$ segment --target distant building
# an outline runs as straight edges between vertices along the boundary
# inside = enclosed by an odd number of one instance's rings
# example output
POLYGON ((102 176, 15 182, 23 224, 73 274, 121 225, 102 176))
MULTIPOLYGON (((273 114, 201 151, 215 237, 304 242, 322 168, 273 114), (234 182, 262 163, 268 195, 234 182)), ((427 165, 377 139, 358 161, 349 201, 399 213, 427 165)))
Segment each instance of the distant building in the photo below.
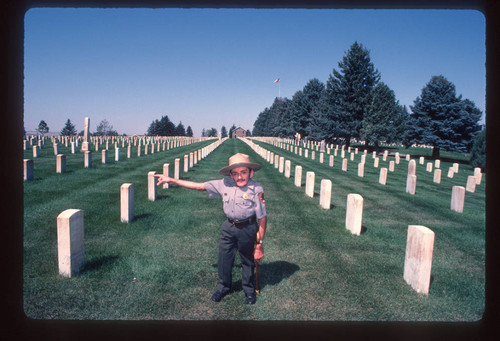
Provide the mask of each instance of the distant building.
POLYGON ((247 136, 247 132, 243 128, 239 127, 232 131, 232 138, 242 137, 246 137, 247 136))

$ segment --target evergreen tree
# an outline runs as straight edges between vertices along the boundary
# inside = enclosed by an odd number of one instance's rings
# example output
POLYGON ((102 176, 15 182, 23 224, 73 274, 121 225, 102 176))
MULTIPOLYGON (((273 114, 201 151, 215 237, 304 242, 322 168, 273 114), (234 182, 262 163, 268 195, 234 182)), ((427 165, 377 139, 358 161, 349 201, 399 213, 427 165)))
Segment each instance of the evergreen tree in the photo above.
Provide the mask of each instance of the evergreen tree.
POLYGON ((225 126, 222 126, 221 129, 221 137, 224 138, 228 136, 227 134, 227 130, 225 126))
POLYGON ((362 45, 355 42, 338 65, 341 72, 334 69, 327 82, 326 87, 328 102, 328 111, 326 119, 331 122, 329 125, 329 138, 342 137, 349 146, 351 137, 358 138, 360 135, 361 125, 368 106, 371 101, 371 91, 381 78, 370 59, 369 52, 362 45))
MULTIPOLYGON (((325 90, 319 100, 317 104, 313 109, 311 113, 310 135, 309 135, 311 139, 318 141, 324 140, 328 142, 335 142, 335 138, 329 133, 334 130, 333 122, 329 120, 328 113, 328 103, 325 90)), ((305 135, 301 135, 302 137, 305 135)))
POLYGON ((39 124, 37 129, 35 130, 38 132, 42 135, 43 135, 49 132, 49 128, 47 124, 44 120, 41 120, 39 124))
POLYGON ((160 117, 159 123, 159 127, 158 136, 175 136, 176 134, 176 128, 173 122, 170 121, 167 115, 160 117))
POLYGON ((458 152, 468 152, 472 146, 475 136, 480 129, 478 122, 481 116, 481 111, 469 100, 462 100, 461 96, 457 97, 454 84, 441 75, 439 76, 433 76, 423 89, 421 95, 415 99, 414 105, 410 107, 412 111, 409 118, 409 123, 407 127, 408 140, 408 144, 424 144, 434 146, 432 158, 439 158, 440 149, 458 152))
POLYGON ((186 132, 183 124, 180 122, 175 129, 175 136, 186 136, 186 132))
POLYGON ((201 137, 207 137, 205 129, 203 128, 202 130, 201 137))
POLYGON ((323 97, 325 90, 325 85, 317 79, 313 78, 304 86, 303 90, 295 93, 291 101, 291 107, 289 111, 289 115, 288 124, 285 125, 285 135, 291 137, 298 131, 303 136, 311 135, 312 131, 313 113, 318 106, 321 98, 323 97))
MULTIPOLYGON (((151 136, 175 136, 177 133, 176 127, 169 119, 167 115, 162 116, 160 120, 156 119, 150 125, 147 131, 146 135, 151 136)), ((183 130, 184 128, 182 124, 180 124, 183 130)), ((183 136, 185 135, 180 135, 183 136)))
POLYGON ((186 130, 186 136, 189 137, 193 137, 193 132, 191 127, 189 125, 186 130))
POLYGON ((237 128, 234 123, 233 124, 230 129, 229 132, 229 138, 232 138, 233 131, 237 128))
POLYGON ((394 118, 392 123, 394 127, 387 141, 387 142, 392 143, 397 143, 404 144, 406 141, 406 128, 409 115, 407 108, 403 105, 398 105, 398 111, 394 118))
POLYGON ((155 120, 153 120, 153 121, 148 128, 147 132, 146 133, 147 136, 157 136, 159 131, 159 120, 157 119, 155 120))
POLYGON ((258 116, 255 122, 254 121, 254 125, 252 133, 253 136, 266 136, 265 126, 268 119, 269 113, 269 108, 266 107, 258 116))
POLYGON ((376 150, 378 150, 380 142, 384 141, 389 142, 394 136, 394 129, 401 131, 402 122, 399 122, 401 108, 396 100, 394 92, 384 83, 380 82, 373 88, 371 96, 371 101, 367 107, 362 123, 362 126, 360 132, 360 137, 365 140, 368 144, 373 143, 376 150))
POLYGON ((288 136, 290 133, 286 123, 288 120, 290 109, 291 104, 291 100, 284 98, 275 98, 274 102, 270 109, 270 114, 266 123, 266 131, 269 133, 265 136, 274 136, 279 137, 288 136))
POLYGON ((478 133, 474 141, 471 151, 470 162, 473 167, 480 167, 484 172, 486 168, 486 130, 483 129, 480 133, 478 133))
POLYGON ((77 134, 75 127, 71 122, 70 119, 68 119, 64 127, 61 131, 61 135, 64 136, 73 136, 77 134))

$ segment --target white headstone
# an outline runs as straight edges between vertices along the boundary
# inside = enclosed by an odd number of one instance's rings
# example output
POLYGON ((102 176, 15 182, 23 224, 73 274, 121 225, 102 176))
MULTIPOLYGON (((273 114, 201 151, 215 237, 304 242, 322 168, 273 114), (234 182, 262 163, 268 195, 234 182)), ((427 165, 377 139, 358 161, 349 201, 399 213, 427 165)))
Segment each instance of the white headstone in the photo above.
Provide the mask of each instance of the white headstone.
POLYGON ((121 222, 127 222, 127 223, 132 221, 134 217, 134 185, 131 183, 124 183, 121 187, 121 222))
POLYGON ((101 160, 102 164, 106 164, 107 162, 107 150, 105 149, 104 148, 101 152, 101 160))
POLYGON ((148 173, 148 200, 153 201, 157 200, 156 199, 157 190, 156 189, 156 180, 157 178, 153 176, 157 173, 155 171, 151 171, 149 172, 148 173))
POLYGON ((320 206, 324 209, 330 209, 331 199, 332 185, 332 181, 328 179, 323 179, 321 180, 320 199, 320 206))
POLYGON ((415 160, 410 160, 408 166, 408 176, 411 175, 416 175, 416 164, 415 160))
POLYGON ((66 156, 63 154, 59 154, 57 155, 56 164, 56 172, 59 173, 64 173, 66 169, 66 156))
POLYGON ((291 168, 291 162, 290 160, 286 160, 285 163, 285 177, 290 178, 291 168))
POLYGON ((175 159, 174 168, 174 179, 179 179, 180 177, 180 159, 178 158, 175 159))
POLYGON ((464 203, 465 195, 465 188, 462 186, 453 186, 452 188, 451 209, 452 210, 461 213, 463 212, 464 203))
MULTIPOLYGON (((163 175, 169 177, 169 165, 170 164, 167 163, 163 164, 163 175)), ((163 189, 169 188, 169 184, 168 183, 164 183, 163 185, 163 189)))
POLYGON ((475 192, 476 183, 476 179, 475 176, 471 175, 467 177, 467 180, 466 191, 471 192, 475 192))
POLYGON ((314 196, 315 174, 315 173, 311 171, 307 171, 309 172, 306 172, 306 186, 305 191, 306 195, 312 198, 314 196))
POLYGON ((344 158, 343 160, 342 158, 342 171, 347 171, 348 167, 348 159, 344 158))
POLYGON ((350 193, 352 194, 348 194, 347 201, 346 218, 345 225, 347 230, 351 231, 352 234, 359 235, 361 234, 362 224, 363 202, 363 197, 358 194, 354 194, 350 193))
POLYGON ((481 168, 477 167, 474 170, 474 176, 476 180, 476 185, 480 185, 481 183, 482 177, 481 168))
POLYGON ((24 181, 26 181, 33 180, 34 176, 34 173, 33 160, 29 159, 24 159, 24 181))
POLYGON ((385 185, 386 185, 388 169, 384 167, 380 169, 379 182, 380 184, 385 185))
POLYGON ((434 242, 434 232, 424 226, 413 225, 409 225, 408 230, 404 270, 404 280, 415 290, 419 293, 428 294, 430 286, 432 261, 434 242))
POLYGON ((408 175, 407 177, 406 192, 412 194, 413 196, 416 192, 416 188, 417 176, 415 175, 408 175))
POLYGON ((88 150, 84 152, 84 168, 91 168, 92 166, 92 152, 88 150))
POLYGON ((364 177, 364 169, 365 163, 359 163, 358 166, 358 176, 360 177, 364 177))
POLYGON ((434 174, 433 182, 439 184, 441 181, 441 173, 442 173, 441 169, 435 169, 434 174))
POLYGON ((296 187, 301 187, 302 177, 302 167, 298 165, 295 168, 294 183, 296 187))
POLYGON ((57 216, 57 237, 59 274, 65 277, 71 277, 83 268, 85 259, 84 244, 84 218, 83 211, 78 209, 67 209, 57 216))

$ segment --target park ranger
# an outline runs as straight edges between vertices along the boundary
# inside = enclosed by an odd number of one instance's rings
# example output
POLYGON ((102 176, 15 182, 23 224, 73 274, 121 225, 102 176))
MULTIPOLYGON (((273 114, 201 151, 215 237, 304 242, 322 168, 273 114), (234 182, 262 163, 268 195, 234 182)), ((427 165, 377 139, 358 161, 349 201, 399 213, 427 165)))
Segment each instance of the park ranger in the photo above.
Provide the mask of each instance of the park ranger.
POLYGON ((262 242, 265 234, 267 219, 263 187, 258 183, 252 180, 254 173, 260 169, 261 165, 250 162, 249 155, 238 153, 229 158, 229 165, 218 172, 226 178, 199 183, 180 179, 176 179, 160 174, 154 175, 159 178, 158 185, 166 183, 173 184, 183 187, 207 192, 209 197, 222 197, 224 214, 228 217, 222 224, 219 243, 218 270, 220 281, 217 289, 212 296, 212 301, 218 302, 230 291, 232 282, 232 271, 236 249, 239 253, 242 266, 242 285, 247 304, 254 304, 256 300, 254 275, 255 261, 259 262, 264 255, 262 242), (257 246, 253 248, 258 235, 257 246))

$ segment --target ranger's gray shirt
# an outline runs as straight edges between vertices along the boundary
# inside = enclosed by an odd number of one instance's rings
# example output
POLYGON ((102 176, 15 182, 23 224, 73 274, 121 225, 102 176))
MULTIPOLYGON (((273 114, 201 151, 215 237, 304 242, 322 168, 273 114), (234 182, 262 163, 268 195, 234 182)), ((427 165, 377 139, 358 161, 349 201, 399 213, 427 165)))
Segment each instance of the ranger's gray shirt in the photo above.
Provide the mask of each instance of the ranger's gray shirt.
POLYGON ((263 188, 260 184, 250 179, 246 186, 240 188, 232 178, 227 177, 223 179, 209 181, 204 183, 207 193, 210 198, 221 196, 223 203, 223 210, 227 217, 231 219, 247 219, 255 214, 258 220, 266 216, 265 202, 263 188))

